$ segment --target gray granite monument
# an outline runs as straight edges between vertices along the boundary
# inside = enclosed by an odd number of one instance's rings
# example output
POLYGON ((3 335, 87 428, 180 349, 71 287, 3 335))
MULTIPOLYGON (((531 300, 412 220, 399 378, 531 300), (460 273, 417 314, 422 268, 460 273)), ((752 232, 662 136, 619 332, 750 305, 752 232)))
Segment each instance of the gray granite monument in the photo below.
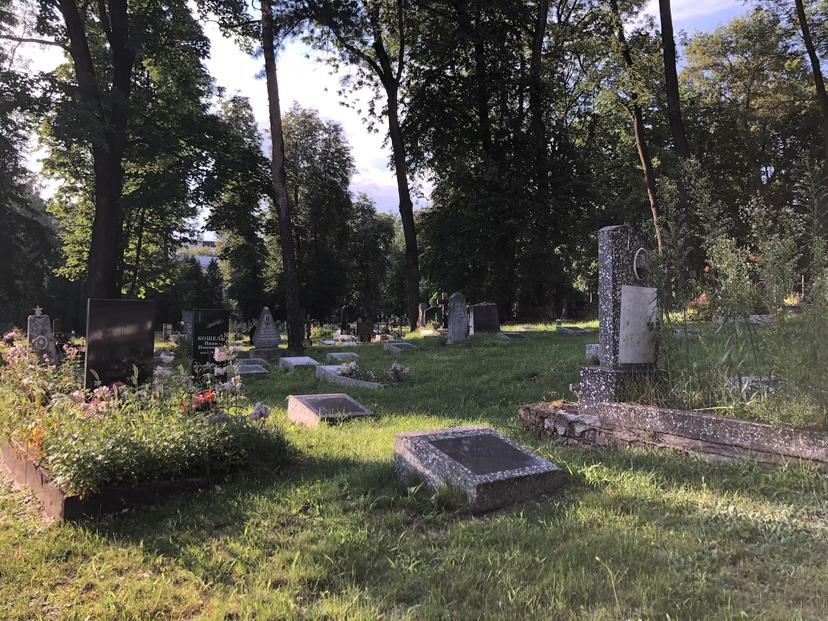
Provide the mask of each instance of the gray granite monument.
POLYGON ((402 341, 387 341, 383 343, 383 349, 390 352, 395 353, 399 353, 416 349, 417 348, 413 344, 402 341))
POLYGON ((643 237, 627 225, 604 227, 599 232, 599 316, 600 326, 598 356, 600 365, 581 368, 578 400, 584 403, 591 403, 622 400, 639 385, 642 379, 653 373, 656 356, 656 334, 654 329, 658 317, 657 292, 648 273, 643 237))
POLYGON ((279 353, 280 335, 269 307, 265 306, 262 310, 259 318, 253 338, 253 348, 250 352, 250 357, 258 357, 267 360, 278 358, 279 353))
POLYGON ((355 352, 331 352, 326 355, 326 362, 337 363, 345 363, 354 361, 359 358, 359 354, 355 352))
POLYGON ((448 320, 448 344, 454 344, 463 342, 468 339, 470 325, 465 296, 459 292, 455 292, 449 297, 447 306, 448 320))
POLYGON ((319 365, 318 361, 310 357, 304 356, 298 356, 294 357, 284 357, 279 360, 279 368, 290 370, 301 367, 314 367, 319 365))
POLYGON ((35 315, 29 315, 27 325, 28 347, 31 352, 37 355, 38 359, 42 361, 45 359, 48 363, 54 365, 57 361, 57 354, 54 335, 49 315, 42 314, 42 308, 38 306, 35 309, 35 315))
POLYGON ((563 481, 563 475, 560 468, 491 429, 479 427, 464 427, 433 431, 397 434, 395 438, 395 466, 399 477, 406 482, 422 480, 433 490, 446 488, 464 498, 469 508, 475 512, 484 512, 513 503, 527 500, 556 491, 563 481))

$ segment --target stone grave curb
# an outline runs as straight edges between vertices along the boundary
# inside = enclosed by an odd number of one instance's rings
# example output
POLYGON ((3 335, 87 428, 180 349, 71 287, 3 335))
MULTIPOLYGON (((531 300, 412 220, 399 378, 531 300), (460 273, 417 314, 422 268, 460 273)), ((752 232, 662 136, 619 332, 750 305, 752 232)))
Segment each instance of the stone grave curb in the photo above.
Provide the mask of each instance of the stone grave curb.
POLYGON ((800 462, 813 464, 822 471, 828 473, 828 433, 803 429, 775 427, 767 424, 722 417, 712 414, 647 406, 637 404, 604 402, 592 404, 556 404, 542 403, 519 406, 519 417, 526 426, 542 435, 554 438, 568 444, 590 445, 609 448, 620 448, 635 446, 657 449, 671 449, 696 456, 710 462, 754 461, 763 464, 776 465, 788 462, 800 462))

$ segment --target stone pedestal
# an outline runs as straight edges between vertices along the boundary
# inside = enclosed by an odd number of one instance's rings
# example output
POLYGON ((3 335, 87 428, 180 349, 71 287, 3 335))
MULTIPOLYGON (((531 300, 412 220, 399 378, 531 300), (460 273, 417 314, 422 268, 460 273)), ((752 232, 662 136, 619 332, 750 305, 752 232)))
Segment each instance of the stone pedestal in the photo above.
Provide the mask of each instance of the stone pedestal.
POLYGON ((587 356, 594 359, 597 355, 599 367, 584 367, 580 373, 579 400, 584 403, 634 399, 641 395, 644 381, 653 374, 656 355, 657 290, 652 286, 647 268, 643 237, 628 225, 604 227, 599 232, 599 309, 600 333, 598 346, 589 348, 587 356))
POLYGON ((448 320, 448 343, 453 344, 463 342, 468 338, 470 325, 465 298, 461 292, 455 292, 450 297, 447 304, 448 320))

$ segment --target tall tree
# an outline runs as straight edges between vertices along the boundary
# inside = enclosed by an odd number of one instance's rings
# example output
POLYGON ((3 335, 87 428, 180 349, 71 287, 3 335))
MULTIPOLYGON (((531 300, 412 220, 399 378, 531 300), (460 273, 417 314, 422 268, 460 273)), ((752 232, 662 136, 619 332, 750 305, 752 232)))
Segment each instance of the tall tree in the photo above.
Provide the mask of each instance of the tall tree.
POLYGON ((268 107, 271 136, 271 176, 278 219, 282 257, 286 318, 287 316, 288 347, 292 352, 299 353, 303 350, 304 330, 304 320, 299 297, 299 276, 294 241, 291 209, 288 194, 285 165, 285 151, 279 95, 274 39, 273 9, 271 0, 262 0, 261 5, 262 20, 261 27, 262 48, 265 61, 265 69, 268 99, 268 107))
POLYGON ((338 48, 342 61, 359 67, 379 85, 384 95, 385 109, 399 200, 399 210, 406 247, 406 267, 407 305, 409 328, 415 331, 419 298, 419 257, 415 223, 408 172, 407 145, 400 119, 401 87, 406 67, 409 4, 407 0, 388 2, 384 0, 362 0, 344 3, 331 0, 306 0, 301 12, 321 29, 319 43, 324 46, 332 44, 338 48))
POLYGON ((803 0, 795 0, 796 13, 800 31, 810 63, 818 102, 822 113, 823 121, 824 174, 828 179, 828 100, 819 57, 812 36, 803 0))
MULTIPOLYGON (((38 0, 39 13, 37 27, 43 42, 64 48, 71 57, 77 86, 72 95, 77 101, 79 122, 85 124, 93 163, 94 205, 87 271, 87 290, 90 297, 119 297, 118 277, 119 253, 122 242, 123 215, 121 202, 124 175, 123 156, 125 151, 134 66, 138 55, 140 36, 136 38, 127 0, 80 4, 75 0, 38 0), (106 41, 106 67, 96 66, 91 47, 99 39, 106 41)), ((4 36, 26 42, 26 37, 4 36)))
POLYGON ((685 160, 691 157, 690 151, 682 116, 676 65, 676 49, 670 0, 659 0, 659 10, 661 27, 662 53, 664 67, 667 114, 673 140, 674 148, 678 157, 685 160))
POLYGON ((659 254, 663 253, 663 243, 659 219, 660 211, 657 196, 655 172, 644 129, 643 114, 638 89, 634 82, 633 78, 635 71, 630 48, 627 42, 624 26, 617 0, 609 0, 610 14, 612 20, 615 39, 622 59, 630 78, 630 86, 628 90, 629 103, 627 105, 630 115, 637 150, 643 171, 645 185, 649 201, 659 254))

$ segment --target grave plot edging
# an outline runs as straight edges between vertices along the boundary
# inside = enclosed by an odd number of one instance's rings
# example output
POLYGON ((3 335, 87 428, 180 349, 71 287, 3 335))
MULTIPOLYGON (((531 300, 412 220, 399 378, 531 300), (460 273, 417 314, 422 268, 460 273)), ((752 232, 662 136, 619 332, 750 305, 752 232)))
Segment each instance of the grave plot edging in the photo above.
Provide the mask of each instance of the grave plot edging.
POLYGON ((20 485, 30 489, 40 503, 45 514, 58 521, 73 521, 85 518, 120 512, 125 508, 151 504, 180 493, 186 493, 211 486, 213 482, 209 477, 147 482, 128 487, 113 487, 83 496, 68 493, 58 485, 54 484, 49 472, 37 462, 29 458, 23 450, 15 448, 5 440, 0 445, 0 455, 13 480, 20 485))
POLYGON ((590 445, 611 448, 638 446, 659 449, 670 449, 696 455, 706 461, 717 462, 750 461, 773 465, 788 462, 811 463, 824 472, 828 472, 828 433, 813 430, 775 427, 767 424, 722 417, 713 414, 664 408, 627 403, 604 402, 591 404, 570 404, 556 405, 545 403, 523 405, 519 409, 519 417, 526 426, 542 434, 569 444, 590 445))

